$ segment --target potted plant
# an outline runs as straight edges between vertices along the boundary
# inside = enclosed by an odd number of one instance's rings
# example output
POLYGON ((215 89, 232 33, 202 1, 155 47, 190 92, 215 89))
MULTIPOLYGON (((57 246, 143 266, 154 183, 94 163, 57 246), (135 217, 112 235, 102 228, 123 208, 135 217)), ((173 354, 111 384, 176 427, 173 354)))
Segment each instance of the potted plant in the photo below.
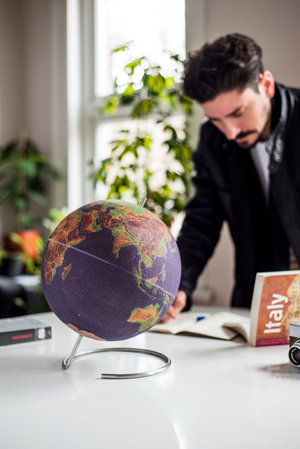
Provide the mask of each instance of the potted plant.
MULTIPOLYGON (((10 274, 8 267, 14 266, 13 260, 22 265, 27 273, 36 273, 39 269, 40 260, 43 246, 43 242, 37 227, 42 220, 37 211, 39 207, 46 205, 47 180, 52 179, 56 180, 60 177, 59 173, 48 156, 41 153, 35 144, 27 137, 26 132, 22 132, 19 140, 10 142, 0 148, 0 207, 2 213, 8 209, 12 210, 12 231, 3 234, 3 243, 4 255, 2 259, 2 270, 6 274, 10 274)), ((16 275, 16 269, 12 269, 12 273, 16 275)))
MULTIPOLYGON (((100 114, 108 116, 119 113, 123 108, 130 109, 129 115, 134 129, 120 129, 118 136, 111 143, 111 155, 100 162, 94 160, 90 162, 93 167, 92 177, 95 189, 99 183, 108 186, 108 198, 129 199, 139 202, 143 197, 147 197, 147 207, 158 215, 169 227, 172 223, 174 217, 184 209, 185 201, 189 195, 192 154, 191 147, 189 143, 186 116, 192 114, 192 102, 180 92, 180 78, 183 68, 183 62, 178 55, 169 55, 172 72, 167 74, 165 69, 159 65, 153 65, 145 56, 132 60, 125 65, 121 82, 118 77, 114 83, 114 91, 101 106, 99 110, 100 114), (160 129, 161 142, 156 144, 154 134, 160 129), (146 130, 145 123, 149 123, 150 118, 154 123, 150 132, 146 130)), ((127 51, 127 46, 118 47, 114 52, 127 51)))

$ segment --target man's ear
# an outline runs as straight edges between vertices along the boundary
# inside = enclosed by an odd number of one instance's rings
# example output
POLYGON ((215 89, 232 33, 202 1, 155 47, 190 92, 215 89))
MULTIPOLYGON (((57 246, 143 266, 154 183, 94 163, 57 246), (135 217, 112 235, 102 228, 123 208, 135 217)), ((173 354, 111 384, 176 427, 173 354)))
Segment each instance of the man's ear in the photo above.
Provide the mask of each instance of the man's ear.
POLYGON ((259 86, 263 89, 268 98, 272 99, 275 93, 275 81, 273 76, 271 72, 269 71, 264 71, 260 76, 259 86))

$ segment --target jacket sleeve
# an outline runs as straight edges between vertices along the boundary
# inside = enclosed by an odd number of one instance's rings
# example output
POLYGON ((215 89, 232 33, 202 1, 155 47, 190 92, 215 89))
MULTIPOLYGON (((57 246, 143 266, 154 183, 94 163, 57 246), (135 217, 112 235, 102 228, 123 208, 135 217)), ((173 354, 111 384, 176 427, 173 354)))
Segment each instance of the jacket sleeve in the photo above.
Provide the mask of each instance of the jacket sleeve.
POLYGON ((224 218, 224 212, 219 198, 217 185, 218 181, 215 176, 214 161, 209 142, 213 142, 215 146, 218 145, 218 139, 211 138, 211 124, 210 127, 203 125, 201 133, 199 145, 194 155, 195 175, 193 179, 195 190, 194 196, 188 203, 185 210, 186 215, 177 241, 181 257, 182 267, 182 276, 180 289, 186 292, 188 296, 188 309, 191 303, 191 295, 194 289, 199 275, 202 271, 212 254, 219 239, 220 233, 224 218))

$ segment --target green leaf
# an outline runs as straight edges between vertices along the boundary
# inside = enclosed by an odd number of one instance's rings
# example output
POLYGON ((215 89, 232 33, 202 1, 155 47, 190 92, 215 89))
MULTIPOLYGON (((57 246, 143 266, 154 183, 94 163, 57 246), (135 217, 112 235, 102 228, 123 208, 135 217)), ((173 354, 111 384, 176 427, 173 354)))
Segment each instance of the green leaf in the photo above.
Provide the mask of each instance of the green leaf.
POLYGON ((124 70, 125 68, 126 73, 130 74, 128 75, 133 75, 134 72, 137 67, 139 67, 144 59, 144 57, 142 57, 134 60, 125 65, 124 70))
POLYGON ((165 87, 165 79, 160 73, 154 76, 152 75, 148 76, 147 81, 147 86, 150 93, 159 94, 160 94, 165 87))
POLYGON ((154 109, 157 105, 157 102, 153 99, 144 99, 146 100, 142 100, 135 105, 131 114, 132 119, 133 118, 141 118, 149 115, 154 109))
POLYGON ((125 145, 124 149, 121 153, 118 159, 121 161, 126 154, 131 153, 136 157, 137 157, 136 145, 132 144, 127 144, 129 145, 125 145))
POLYGON ((176 83, 173 77, 169 77, 165 78, 165 86, 167 89, 171 89, 175 87, 176 83))
POLYGON ((122 97, 125 96, 132 96, 135 92, 134 88, 133 87, 133 83, 129 83, 125 89, 122 93, 122 97))
POLYGON ((26 208, 28 203, 28 200, 25 198, 21 196, 17 197, 15 197, 12 201, 12 203, 16 211, 20 211, 26 208))
POLYGON ((128 41, 130 42, 127 42, 118 46, 112 50, 112 53, 115 53, 127 51, 130 47, 130 45, 131 45, 133 41, 128 41))
POLYGON ((110 96, 106 102, 102 105, 100 106, 98 110, 100 115, 102 115, 106 113, 109 115, 111 115, 115 114, 117 108, 120 102, 120 100, 117 96, 113 95, 115 96, 110 96))
POLYGON ((17 171, 19 171, 25 175, 30 178, 33 178, 37 173, 37 165, 33 163, 29 160, 24 160, 20 159, 20 160, 16 162, 16 166, 15 167, 17 171))

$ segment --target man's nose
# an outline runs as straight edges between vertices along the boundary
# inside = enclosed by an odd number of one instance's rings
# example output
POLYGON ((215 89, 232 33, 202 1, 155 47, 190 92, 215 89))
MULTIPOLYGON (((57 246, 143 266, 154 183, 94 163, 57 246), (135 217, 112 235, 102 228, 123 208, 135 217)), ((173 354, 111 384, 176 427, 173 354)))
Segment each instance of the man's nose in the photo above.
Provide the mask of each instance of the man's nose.
POLYGON ((241 131, 240 127, 236 124, 231 122, 225 124, 224 132, 228 140, 234 140, 238 135, 241 131))

